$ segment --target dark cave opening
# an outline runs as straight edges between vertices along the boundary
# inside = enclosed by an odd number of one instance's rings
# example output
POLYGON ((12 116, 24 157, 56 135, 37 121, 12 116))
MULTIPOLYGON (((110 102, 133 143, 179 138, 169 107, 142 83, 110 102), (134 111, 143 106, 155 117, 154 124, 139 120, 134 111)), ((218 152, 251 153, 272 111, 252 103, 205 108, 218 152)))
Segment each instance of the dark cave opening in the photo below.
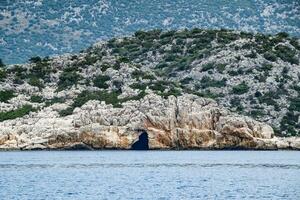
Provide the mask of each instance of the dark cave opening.
POLYGON ((149 146, 148 133, 145 131, 143 131, 139 136, 138 142, 137 140, 135 143, 132 144, 132 145, 131 149, 134 150, 149 150, 149 146))

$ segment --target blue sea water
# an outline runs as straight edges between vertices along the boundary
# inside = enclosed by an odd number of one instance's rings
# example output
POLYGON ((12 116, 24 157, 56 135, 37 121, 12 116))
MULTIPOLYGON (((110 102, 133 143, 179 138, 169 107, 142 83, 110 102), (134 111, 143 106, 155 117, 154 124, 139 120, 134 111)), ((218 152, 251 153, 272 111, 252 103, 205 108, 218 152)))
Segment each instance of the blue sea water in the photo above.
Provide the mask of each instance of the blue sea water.
POLYGON ((300 152, 294 151, 137 151, 35 151, 31 152, 0 152, 0 196, 1 200, 75 199, 170 199, 274 199, 295 200, 300 198, 300 152))
POLYGON ((0 0, 0 57, 7 63, 21 63, 36 55, 44 56, 69 52, 77 52, 89 46, 99 40, 107 39, 116 36, 128 35, 140 29, 144 30, 157 28, 162 29, 177 29, 197 27, 200 28, 226 28, 253 32, 276 33, 284 31, 294 36, 300 36, 300 0, 166 0, 162 1, 158 0, 0 0))

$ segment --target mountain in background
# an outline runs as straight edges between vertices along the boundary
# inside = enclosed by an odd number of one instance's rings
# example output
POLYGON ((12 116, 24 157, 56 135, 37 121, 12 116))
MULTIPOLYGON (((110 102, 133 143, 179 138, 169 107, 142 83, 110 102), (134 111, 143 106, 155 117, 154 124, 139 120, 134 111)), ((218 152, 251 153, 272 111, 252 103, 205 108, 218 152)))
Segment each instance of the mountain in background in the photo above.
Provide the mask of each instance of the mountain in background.
POLYGON ((137 0, 131 1, 121 0, 116 1, 96 0, 83 1, 55 0, 51 1, 37 0, 21 0, 17 1, 5 0, 0 0, 0 57, 7 63, 23 63, 31 57, 38 55, 42 57, 55 54, 60 54, 68 52, 77 52, 86 48, 98 40, 108 39, 117 36, 131 35, 136 31, 141 29, 145 30, 156 29, 178 29, 198 27, 213 29, 218 29, 222 28, 254 32, 270 33, 275 34, 279 32, 286 32, 294 36, 299 36, 300 30, 300 5, 298 0, 261 0, 239 1, 217 1, 195 0, 182 1, 180 0, 150 1, 146 0, 138 1, 137 0))

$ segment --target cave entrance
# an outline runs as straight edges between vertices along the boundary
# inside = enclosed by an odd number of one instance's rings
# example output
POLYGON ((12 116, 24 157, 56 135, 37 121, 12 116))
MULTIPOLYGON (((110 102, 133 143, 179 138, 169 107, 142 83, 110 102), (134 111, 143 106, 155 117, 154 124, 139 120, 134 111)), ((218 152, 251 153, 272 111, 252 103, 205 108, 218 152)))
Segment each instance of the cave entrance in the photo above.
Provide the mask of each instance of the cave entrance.
POLYGON ((139 135, 139 139, 136 142, 132 144, 131 149, 134 150, 149 150, 149 146, 148 142, 149 144, 148 133, 145 131, 144 131, 139 135))

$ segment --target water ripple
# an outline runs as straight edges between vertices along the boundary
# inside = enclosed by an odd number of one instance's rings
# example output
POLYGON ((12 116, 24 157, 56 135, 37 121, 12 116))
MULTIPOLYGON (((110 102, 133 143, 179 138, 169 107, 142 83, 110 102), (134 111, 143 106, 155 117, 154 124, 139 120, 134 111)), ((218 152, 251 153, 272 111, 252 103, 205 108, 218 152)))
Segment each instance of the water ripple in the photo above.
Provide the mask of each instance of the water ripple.
POLYGON ((225 167, 250 168, 269 168, 292 169, 300 169, 300 164, 283 164, 263 163, 259 164, 245 163, 198 163, 200 164, 194 163, 138 163, 130 163, 126 164, 122 163, 90 163, 86 164, 80 163, 71 163, 69 164, 0 164, 0 169, 22 169, 26 168, 30 169, 39 168, 79 168, 77 169, 84 168, 155 168, 164 167, 171 168, 169 167, 182 168, 188 167, 199 168, 211 168, 222 167, 227 168, 225 167))

